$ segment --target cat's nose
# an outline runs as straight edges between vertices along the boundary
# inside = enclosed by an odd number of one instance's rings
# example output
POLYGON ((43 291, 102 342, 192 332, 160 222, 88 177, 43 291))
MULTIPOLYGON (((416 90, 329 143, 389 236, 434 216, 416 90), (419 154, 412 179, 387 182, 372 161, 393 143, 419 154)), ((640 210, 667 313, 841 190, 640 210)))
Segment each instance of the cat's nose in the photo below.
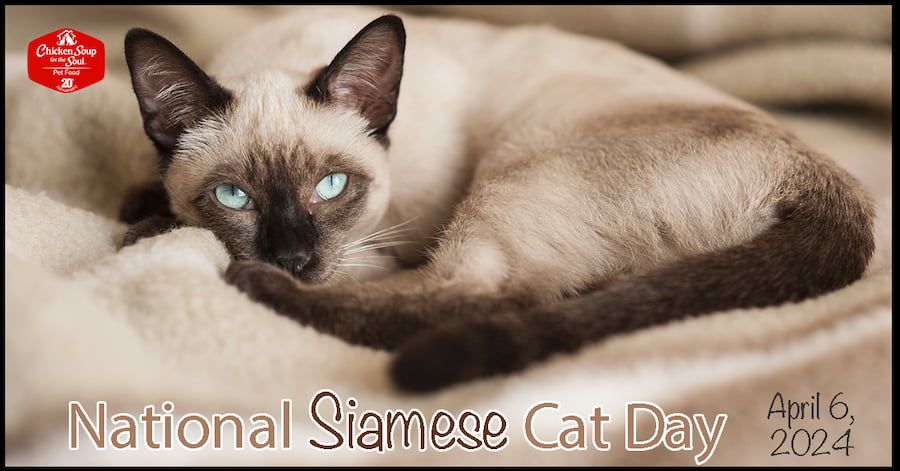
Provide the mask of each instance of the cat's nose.
POLYGON ((299 253, 295 253, 288 256, 280 256, 276 258, 276 264, 287 270, 293 277, 298 277, 309 262, 311 258, 311 254, 306 252, 301 252, 299 253))

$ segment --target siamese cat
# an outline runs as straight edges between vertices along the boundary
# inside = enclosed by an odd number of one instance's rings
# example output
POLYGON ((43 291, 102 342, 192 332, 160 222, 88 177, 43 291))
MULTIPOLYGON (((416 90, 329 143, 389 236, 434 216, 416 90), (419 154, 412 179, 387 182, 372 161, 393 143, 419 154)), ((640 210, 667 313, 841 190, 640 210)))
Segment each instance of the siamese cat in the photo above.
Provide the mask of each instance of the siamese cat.
POLYGON ((129 31, 124 48, 146 133, 159 152, 160 182, 136 189, 123 206, 122 218, 132 224, 125 244, 186 224, 212 230, 234 257, 224 279, 254 300, 298 322, 355 344, 397 351, 389 374, 401 389, 424 392, 475 378, 517 371, 532 363, 619 334, 709 312, 801 301, 842 287, 862 277, 873 250, 873 207, 857 181, 830 160, 805 145, 768 114, 616 44, 541 27, 502 28, 455 20, 394 16, 365 8, 311 7, 272 22, 226 46, 204 71, 168 40, 143 28, 129 31))

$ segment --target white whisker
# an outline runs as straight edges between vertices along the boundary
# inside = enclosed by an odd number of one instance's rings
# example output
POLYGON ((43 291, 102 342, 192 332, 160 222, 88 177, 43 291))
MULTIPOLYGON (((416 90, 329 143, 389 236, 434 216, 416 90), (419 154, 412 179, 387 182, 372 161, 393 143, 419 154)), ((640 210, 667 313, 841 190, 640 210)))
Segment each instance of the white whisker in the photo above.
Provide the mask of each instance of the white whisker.
POLYGON ((343 246, 344 249, 350 249, 365 245, 371 243, 391 240, 393 238, 403 235, 405 231, 398 231, 394 232, 382 234, 377 237, 370 236, 365 238, 343 246))
POLYGON ((402 234, 406 230, 400 229, 395 229, 390 231, 380 231, 361 238, 353 242, 345 245, 348 246, 352 246, 362 244, 374 240, 383 239, 387 239, 396 235, 402 234))
POLYGON ((359 283, 358 279, 357 279, 350 274, 346 272, 339 270, 335 270, 332 275, 328 280, 329 284, 333 283, 335 284, 352 283, 359 283))
POLYGON ((350 264, 339 263, 338 266, 343 267, 361 267, 377 269, 385 272, 390 271, 388 268, 379 265, 360 263, 348 263, 350 264))
POLYGON ((349 243, 344 244, 343 248, 348 249, 376 240, 384 240, 401 234, 410 230, 412 228, 402 228, 416 219, 417 218, 413 218, 406 221, 380 230, 349 243))
POLYGON ((396 257, 389 255, 367 255, 358 255, 354 257, 341 257, 341 261, 350 261, 360 259, 380 258, 387 259, 393 259, 396 257))
MULTIPOLYGON (((394 259, 394 256, 382 254, 372 253, 380 249, 413 243, 408 240, 393 240, 407 235, 414 228, 408 227, 416 218, 412 218, 406 221, 379 230, 343 245, 341 254, 336 265, 343 268, 364 268, 378 270, 386 273, 392 270, 384 266, 368 262, 377 259, 394 259)), ((344 275, 351 277, 355 282, 360 283, 357 279, 348 273, 339 269, 335 271, 335 276, 344 275)))
POLYGON ((379 242, 368 245, 365 245, 348 250, 344 252, 344 255, 349 255, 367 251, 396 246, 413 243, 412 241, 389 241, 385 242, 379 242))

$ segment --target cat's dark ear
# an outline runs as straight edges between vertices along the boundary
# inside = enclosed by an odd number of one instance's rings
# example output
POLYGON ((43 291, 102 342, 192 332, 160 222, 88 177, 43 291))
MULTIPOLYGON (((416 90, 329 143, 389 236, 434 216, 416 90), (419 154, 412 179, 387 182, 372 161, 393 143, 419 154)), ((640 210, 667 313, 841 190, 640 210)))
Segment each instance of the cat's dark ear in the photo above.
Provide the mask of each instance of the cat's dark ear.
POLYGON ((369 130, 375 135, 384 135, 395 116, 403 65, 405 45, 405 30, 401 19, 393 15, 385 15, 373 21, 361 30, 336 56, 333 60, 306 88, 307 95, 322 102, 335 104, 357 110, 369 123, 369 130))
POLYGON ((168 163, 180 135, 193 124, 212 113, 225 108, 232 99, 231 94, 220 86, 173 44, 161 36, 145 29, 135 28, 127 33, 124 46, 127 64, 130 70, 133 88, 138 100, 146 133, 159 151, 164 165, 168 163))

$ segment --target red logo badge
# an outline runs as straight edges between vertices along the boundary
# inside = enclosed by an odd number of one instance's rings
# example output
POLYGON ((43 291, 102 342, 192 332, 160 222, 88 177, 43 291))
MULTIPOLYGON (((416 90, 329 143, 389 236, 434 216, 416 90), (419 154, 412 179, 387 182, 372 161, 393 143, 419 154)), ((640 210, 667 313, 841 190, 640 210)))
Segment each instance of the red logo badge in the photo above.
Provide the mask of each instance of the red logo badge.
POLYGON ((34 82, 63 93, 70 93, 96 83, 104 78, 105 68, 105 52, 103 42, 84 33, 71 29, 60 29, 31 41, 28 47, 28 76, 34 82))

